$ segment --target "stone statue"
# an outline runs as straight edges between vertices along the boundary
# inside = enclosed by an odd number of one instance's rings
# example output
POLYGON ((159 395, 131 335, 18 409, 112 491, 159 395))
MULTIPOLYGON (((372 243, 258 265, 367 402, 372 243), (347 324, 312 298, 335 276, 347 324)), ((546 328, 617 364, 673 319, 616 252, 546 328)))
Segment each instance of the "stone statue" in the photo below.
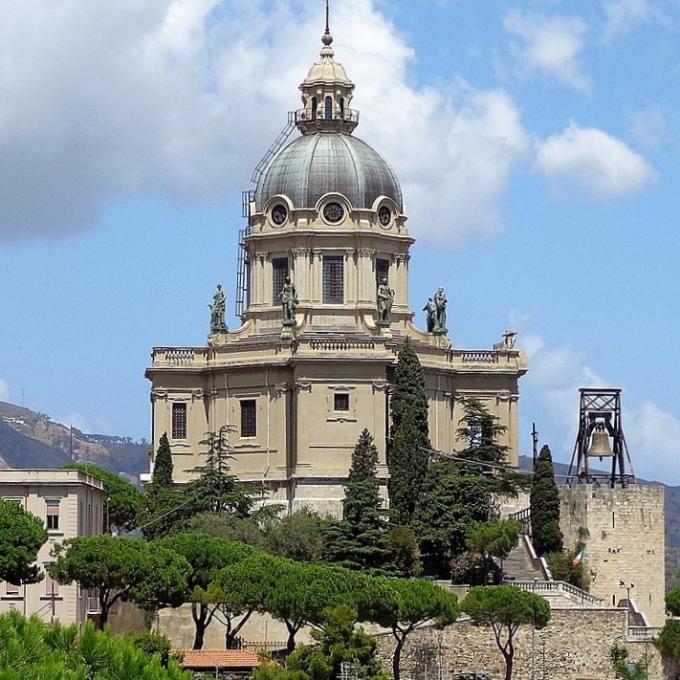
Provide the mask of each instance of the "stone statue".
POLYGON ((515 346, 517 339, 517 332, 511 329, 510 330, 506 330, 502 337, 503 337, 502 341, 494 344, 493 349, 497 351, 506 351, 513 350, 515 346))
POLYGON ((383 278, 382 282, 378 288, 377 295, 378 325, 383 325, 388 326, 390 323, 391 310, 393 305, 395 293, 389 287, 387 278, 383 278))
POLYGON ((294 285, 291 281, 290 276, 286 276, 285 282, 280 294, 279 293, 279 298, 282 304, 283 314, 283 321, 284 325, 295 325, 295 314, 297 306, 299 302, 296 289, 294 285))
POLYGON ((435 294, 433 298, 434 306, 435 304, 436 314, 434 332, 446 333, 447 331, 446 325, 447 315, 446 309, 447 305, 447 299, 444 293, 444 289, 440 287, 435 294))
POLYGON ((434 302, 432 297, 428 297, 428 301, 423 309, 427 313, 426 317, 427 323, 427 331, 431 333, 434 332, 436 324, 436 306, 434 302))
POLYGON ((212 333, 226 331, 227 327, 225 322, 226 298, 221 284, 217 284, 217 289, 213 297, 213 304, 209 305, 211 316, 210 328, 212 333))

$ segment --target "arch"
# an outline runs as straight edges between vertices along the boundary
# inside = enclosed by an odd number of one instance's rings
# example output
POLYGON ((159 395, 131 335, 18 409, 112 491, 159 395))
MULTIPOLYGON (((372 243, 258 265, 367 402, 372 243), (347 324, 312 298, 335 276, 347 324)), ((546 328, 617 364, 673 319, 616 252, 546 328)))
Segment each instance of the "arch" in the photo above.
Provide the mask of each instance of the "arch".
POLYGON ((311 100, 311 114, 312 120, 316 120, 317 119, 318 107, 318 101, 316 96, 313 96, 311 100))
POLYGON ((340 118, 344 120, 345 118, 345 100, 344 98, 340 98, 340 118))
POLYGON ((325 120, 332 120, 333 116, 333 102, 332 97, 328 96, 325 99, 325 110, 324 114, 325 120))

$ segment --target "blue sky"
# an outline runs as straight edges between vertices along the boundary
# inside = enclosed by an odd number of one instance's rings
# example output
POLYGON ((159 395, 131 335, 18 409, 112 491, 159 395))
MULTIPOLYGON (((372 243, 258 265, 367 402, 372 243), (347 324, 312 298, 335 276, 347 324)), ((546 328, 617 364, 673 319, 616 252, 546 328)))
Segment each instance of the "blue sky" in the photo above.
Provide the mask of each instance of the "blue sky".
MULTIPOLYGON (((673 340, 678 334, 680 165, 680 4, 670 0, 538 1, 334 0, 333 19, 336 55, 357 85, 353 104, 363 115, 357 133, 386 157, 403 182, 411 232, 418 238, 411 264, 411 301, 417 311, 436 286, 445 285, 451 304, 450 334, 456 347, 490 347, 508 326, 516 327, 531 358, 531 372, 521 383, 522 444, 527 453, 532 419, 560 461, 569 459, 575 433, 578 386, 606 385, 624 388, 624 423, 636 473, 679 484, 680 403, 673 340)), ((216 283, 222 281, 233 301, 241 190, 249 188, 250 172, 300 99, 296 87, 318 54, 323 8, 321 0, 278 2, 223 0, 148 0, 129 4, 0 0, 4 23, 0 30, 0 333, 0 396, 84 428, 146 438, 149 432, 148 386, 143 376, 152 345, 202 344, 207 330, 207 306, 216 283)))

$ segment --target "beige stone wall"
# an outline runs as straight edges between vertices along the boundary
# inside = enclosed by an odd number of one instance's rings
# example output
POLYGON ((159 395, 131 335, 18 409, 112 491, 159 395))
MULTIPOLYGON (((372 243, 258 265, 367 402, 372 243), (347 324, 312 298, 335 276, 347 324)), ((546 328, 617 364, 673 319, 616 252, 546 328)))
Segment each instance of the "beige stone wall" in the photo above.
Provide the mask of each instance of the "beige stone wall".
POLYGON ((637 484, 624 489, 610 489, 586 484, 562 489, 561 526, 567 546, 574 546, 579 539, 579 530, 584 527, 587 531, 584 566, 590 577, 590 592, 611 606, 626 598, 626 590, 620 586, 620 581, 634 585, 630 592, 632 600, 644 614, 649 626, 663 626, 665 619, 665 581, 664 560, 665 544, 664 521, 664 491, 662 487, 637 484))
MULTIPOLYGON (((614 680, 609 657, 611 647, 617 642, 627 646, 634 661, 647 655, 653 670, 648 677, 658 680, 664 679, 659 658, 651 643, 624 644, 625 611, 615 609, 566 610, 553 610, 551 622, 545 629, 533 632, 530 626, 520 629, 516 637, 513 680, 614 680)), ((442 631, 427 629, 415 632, 406 644, 403 656, 404 680, 428 680, 436 677, 436 663, 441 649, 442 666, 449 674, 458 673, 485 672, 495 679, 504 677, 505 665, 490 628, 477 628, 468 622, 455 623, 442 631), (434 668, 417 671, 423 664, 421 658, 429 654, 434 657, 434 668)), ((387 666, 395 644, 389 635, 379 637, 383 657, 387 666)))

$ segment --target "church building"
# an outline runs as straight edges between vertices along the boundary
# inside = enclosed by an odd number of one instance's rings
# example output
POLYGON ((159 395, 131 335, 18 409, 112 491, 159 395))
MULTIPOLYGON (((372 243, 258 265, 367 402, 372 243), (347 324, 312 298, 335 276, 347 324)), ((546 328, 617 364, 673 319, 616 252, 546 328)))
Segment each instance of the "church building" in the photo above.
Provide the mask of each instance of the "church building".
POLYGON ((354 85, 333 53, 333 39, 327 25, 320 57, 300 86, 303 108, 289 114, 288 125, 254 171, 255 190, 244 193, 245 228, 241 230, 236 310, 244 323, 236 330, 228 330, 224 322, 225 297, 221 288, 215 293, 208 344, 197 347, 155 347, 146 374, 151 383, 153 452, 164 432, 170 439, 176 484, 187 483, 203 460, 205 434, 229 425, 233 450, 232 471, 244 482, 262 484, 269 492, 269 500, 292 509, 308 506, 321 512, 339 512, 352 451, 364 427, 372 433, 379 451, 379 476, 386 480, 390 391, 399 348, 407 339, 413 344, 426 374, 431 446, 446 453, 457 450, 463 398, 475 396, 507 427, 501 444, 508 446, 509 463, 518 464, 518 379, 527 372, 526 355, 515 347, 515 334, 510 330, 490 349, 458 349, 447 332, 445 279, 429 300, 417 302, 427 310, 427 329, 416 328, 409 294, 410 237, 400 182, 386 160, 355 134, 360 114, 353 107, 354 85))

